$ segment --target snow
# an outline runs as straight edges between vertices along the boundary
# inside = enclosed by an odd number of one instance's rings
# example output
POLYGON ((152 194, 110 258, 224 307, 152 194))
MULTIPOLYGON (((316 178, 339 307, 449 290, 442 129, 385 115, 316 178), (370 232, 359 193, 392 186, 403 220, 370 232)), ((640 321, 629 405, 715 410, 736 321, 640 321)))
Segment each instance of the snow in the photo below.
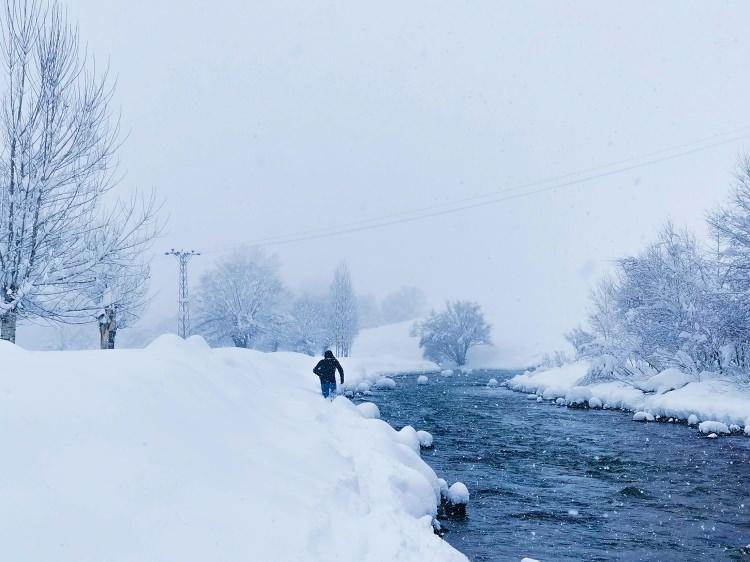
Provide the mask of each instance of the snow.
POLYGON ((429 381, 428 377, 424 375, 420 375, 417 379, 417 384, 420 385, 426 385, 430 382, 429 381))
POLYGON ((637 411, 633 416, 633 421, 638 421, 651 422, 655 420, 655 417, 651 413, 642 411, 637 411))
POLYGON ((419 442, 420 446, 424 448, 431 448, 433 445, 433 436, 429 432, 422 430, 417 431, 417 435, 419 442))
POLYGON ((689 383, 694 382, 698 379, 694 375, 686 374, 675 368, 670 368, 648 379, 644 383, 638 384, 641 389, 648 392, 654 392, 657 394, 663 394, 669 391, 684 387, 689 383))
MULTIPOLYGON (((418 338, 410 336, 410 331, 414 321, 407 321, 393 324, 361 330, 355 339, 352 348, 351 356, 368 358, 373 357, 392 357, 416 363, 425 363, 419 344, 418 338)), ((437 370, 433 364, 433 369, 437 370)))
POLYGON ((725 434, 729 434, 730 431, 727 425, 723 423, 715 421, 704 421, 699 424, 698 428, 701 433, 710 434, 708 433, 725 434))
MULTIPOLYGON (((5 560, 72 562, 88 560, 170 562, 273 560, 320 562, 331 560, 466 561, 465 557, 432 533, 442 483, 414 449, 402 444, 400 434, 380 419, 369 419, 345 397, 323 401, 317 378, 310 372, 315 359, 292 353, 264 353, 239 349, 208 349, 200 339, 164 336, 143 350, 60 352, 27 352, 0 341, 0 439, 4 445, 0 484, 0 539, 5 560)), ((378 367, 361 360, 360 367, 375 371, 378 367)))
POLYGON ((464 504, 464 505, 469 503, 469 492, 467 488, 464 483, 459 482, 455 482, 448 490, 447 495, 450 502, 457 505, 460 504, 464 504))
POLYGON ((452 376, 454 373, 455 372, 451 369, 445 369, 440 372, 440 374, 443 376, 452 376))
POLYGON ((362 416, 369 419, 380 419, 380 411, 377 405, 373 403, 369 402, 364 402, 357 405, 357 408, 362 416))
POLYGON ((419 453, 421 447, 419 438, 415 429, 412 426, 408 425, 402 428, 397 434, 397 438, 399 442, 405 445, 414 451, 414 452, 419 453))
POLYGON ((498 382, 497 379, 493 378, 492 378, 488 381, 487 386, 490 387, 496 387, 498 386, 498 382))
POLYGON ((374 386, 379 389, 392 389, 396 387, 396 383, 392 378, 384 377, 377 380, 374 386))
POLYGON ((590 408, 599 409, 597 408, 602 408, 603 404, 602 402, 599 398, 595 397, 590 397, 592 398, 588 399, 588 404, 590 408))
POLYGON ((704 372, 699 376, 682 373, 675 369, 669 369, 649 378, 631 381, 616 380, 583 385, 578 383, 587 373, 591 363, 580 361, 560 367, 523 373, 506 382, 509 389, 539 395, 560 405, 577 405, 602 403, 602 407, 619 409, 639 413, 643 420, 648 419, 640 413, 647 413, 657 419, 687 420, 690 425, 697 425, 700 420, 713 420, 728 426, 732 424, 747 428, 750 423, 750 388, 714 374, 704 372))
POLYGON ((356 391, 363 394, 369 392, 371 387, 369 383, 365 381, 359 383, 356 387, 356 391))

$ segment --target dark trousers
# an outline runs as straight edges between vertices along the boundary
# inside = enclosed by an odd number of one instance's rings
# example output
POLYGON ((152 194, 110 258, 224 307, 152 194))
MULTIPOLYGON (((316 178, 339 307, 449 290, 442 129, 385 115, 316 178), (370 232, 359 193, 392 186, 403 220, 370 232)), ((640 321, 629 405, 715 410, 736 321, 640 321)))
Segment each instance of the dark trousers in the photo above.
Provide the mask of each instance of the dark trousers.
POLYGON ((321 388, 323 397, 326 398, 331 397, 336 395, 337 387, 336 382, 326 382, 321 380, 321 388))

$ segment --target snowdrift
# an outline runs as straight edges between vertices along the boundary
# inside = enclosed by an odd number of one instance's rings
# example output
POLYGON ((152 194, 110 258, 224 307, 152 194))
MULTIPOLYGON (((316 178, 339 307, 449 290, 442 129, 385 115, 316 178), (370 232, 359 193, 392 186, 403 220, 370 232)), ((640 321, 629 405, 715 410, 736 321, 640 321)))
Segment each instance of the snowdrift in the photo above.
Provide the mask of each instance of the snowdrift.
POLYGON ((0 341, 0 439, 4 448, 0 473, 0 542, 5 560, 44 561, 266 561, 466 561, 465 557, 433 534, 431 523, 439 500, 440 484, 435 474, 389 425, 340 397, 331 403, 320 398, 317 378, 310 373, 314 359, 290 353, 269 354, 237 349, 209 349, 202 339, 163 336, 144 350, 60 352, 28 352, 0 341))
MULTIPOLYGON (((650 378, 629 383, 616 381, 581 386, 577 383, 588 371, 590 364, 584 360, 561 367, 525 373, 509 379, 506 384, 510 389, 538 395, 561 405, 613 408, 636 412, 637 421, 649 421, 657 418, 690 421, 690 425, 697 425, 699 421, 711 422, 703 427, 720 428, 730 426, 745 427, 745 433, 750 434, 750 390, 713 374, 704 373, 699 377, 682 373, 675 369, 669 369, 650 378)), ((729 433, 722 430, 717 433, 729 433)))

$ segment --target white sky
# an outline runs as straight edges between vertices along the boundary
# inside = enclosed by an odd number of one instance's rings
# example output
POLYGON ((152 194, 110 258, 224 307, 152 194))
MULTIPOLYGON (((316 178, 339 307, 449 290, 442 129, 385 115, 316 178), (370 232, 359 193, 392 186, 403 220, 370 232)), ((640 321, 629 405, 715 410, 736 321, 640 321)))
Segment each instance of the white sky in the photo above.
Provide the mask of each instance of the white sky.
MULTIPOLYGON (((572 172, 749 126, 748 76, 750 4, 742 2, 376 2, 299 2, 70 0, 66 5, 100 64, 108 58, 118 80, 116 97, 128 137, 120 156, 126 177, 123 188, 157 189, 169 217, 167 234, 157 247, 199 248, 192 278, 222 254, 217 250, 247 241, 387 215, 572 172)), ((434 303, 458 297, 481 301, 495 325, 498 339, 542 349, 558 344, 560 334, 583 319, 589 288, 611 259, 641 249, 666 218, 700 229, 705 212, 726 196, 736 158, 749 146, 746 140, 589 183, 430 220, 276 248, 290 286, 324 285, 339 259, 348 259, 358 292, 383 294, 406 283, 422 287, 434 303)), ((173 314, 176 297, 176 262, 160 255, 154 260, 154 288, 159 291, 149 315, 173 314)))

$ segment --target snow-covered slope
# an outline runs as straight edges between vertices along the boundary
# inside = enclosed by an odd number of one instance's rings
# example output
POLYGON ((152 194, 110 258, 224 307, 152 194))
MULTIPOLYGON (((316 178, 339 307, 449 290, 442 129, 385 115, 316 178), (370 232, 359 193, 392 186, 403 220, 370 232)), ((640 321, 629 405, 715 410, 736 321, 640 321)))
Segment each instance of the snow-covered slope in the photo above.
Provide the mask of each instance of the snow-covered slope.
POLYGON ((316 379, 310 372, 312 358, 291 354, 268 354, 236 349, 209 349, 199 337, 185 341, 165 335, 145 350, 61 352, 28 352, 0 341, 0 444, 0 541, 4 560, 97 562, 284 561, 465 561, 465 557, 434 535, 430 526, 440 487, 435 474, 413 449, 401 443, 396 432, 383 421, 367 418, 344 397, 330 403, 321 399, 316 379))

